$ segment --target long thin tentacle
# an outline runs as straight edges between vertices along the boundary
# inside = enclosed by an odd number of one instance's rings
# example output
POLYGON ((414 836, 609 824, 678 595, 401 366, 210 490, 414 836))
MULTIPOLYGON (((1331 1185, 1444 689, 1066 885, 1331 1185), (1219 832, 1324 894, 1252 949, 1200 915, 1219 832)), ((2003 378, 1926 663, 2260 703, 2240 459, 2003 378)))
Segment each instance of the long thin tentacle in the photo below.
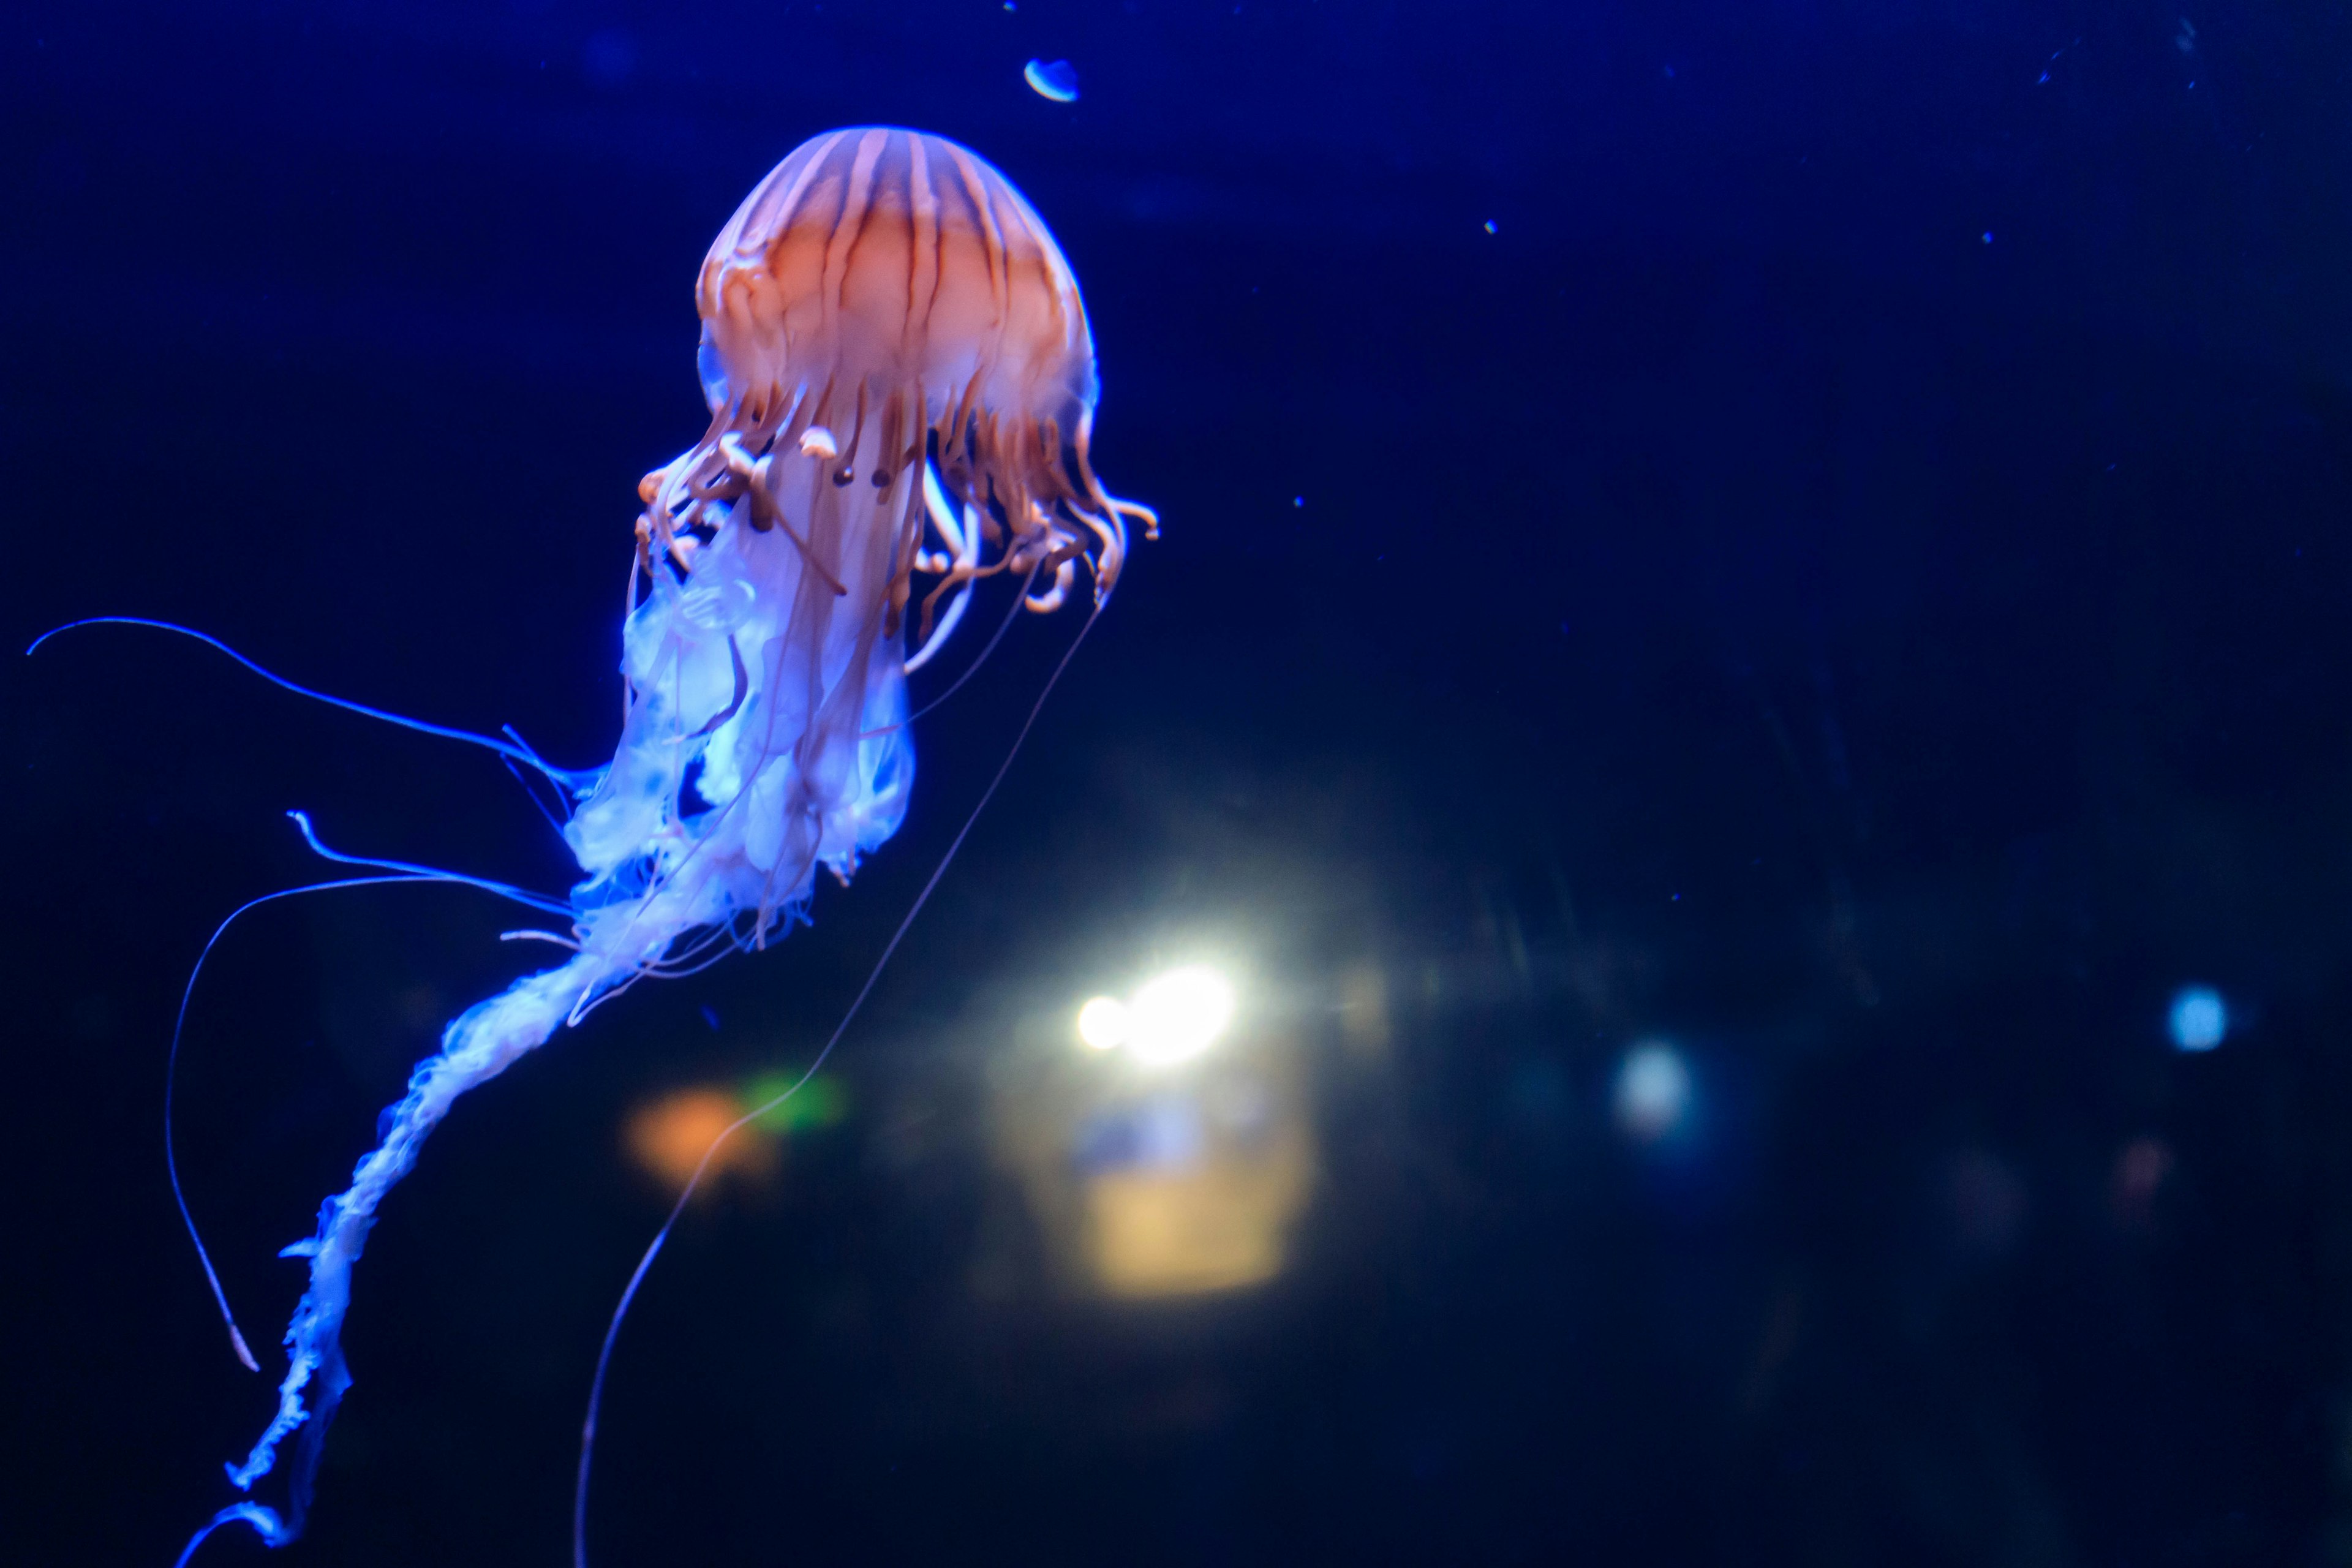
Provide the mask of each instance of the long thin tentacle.
POLYGON ((486 879, 403 863, 365 859, 333 851, 318 839, 304 813, 289 812, 311 848, 331 861, 373 867, 388 874, 342 879, 273 891, 252 899, 230 911, 206 941, 190 972, 176 1015, 168 1052, 163 1103, 164 1142, 168 1178, 177 1207, 226 1325, 235 1354, 250 1372, 261 1370, 234 1317, 220 1279, 185 1199, 176 1159, 174 1105, 177 1061, 194 991, 208 959, 229 928, 247 912, 266 904, 303 894, 357 887, 425 882, 469 886, 521 902, 532 908, 562 915, 570 914, 569 907, 486 879))
POLYGON ((126 625, 164 630, 194 638, 215 649, 268 681, 303 697, 411 730, 484 747, 533 768, 575 795, 593 784, 599 774, 598 770, 570 770, 554 767, 528 748, 493 737, 411 718, 309 688, 268 668, 210 635, 184 625, 145 617, 106 616, 83 618, 60 625, 37 637, 26 648, 28 658, 49 640, 68 631, 97 625, 126 625))
POLYGON ((343 853, 327 847, 318 837, 306 812, 298 809, 288 812, 311 850, 324 858, 338 863, 362 866, 468 885, 559 917, 568 917, 574 913, 570 903, 491 879, 423 865, 343 853))
POLYGON ((811 1064, 787 1089, 729 1123, 712 1140, 627 1280, 601 1345, 584 1417, 574 1502, 574 1568, 588 1568, 585 1541, 586 1513, 597 1421, 603 1394, 617 1337, 641 1286, 719 1149, 740 1129, 778 1109, 813 1079, 835 1048, 1013 766, 1048 699, 1100 613, 1098 605, 1087 619, 1045 682, 1000 766, 902 919, 839 1023, 811 1064))
POLYGON ((998 627, 978 655, 950 686, 906 718, 893 724, 860 732, 860 741, 887 735, 908 727, 939 709, 973 677, 987 661, 1018 616, 1031 591, 1037 570, 1033 567, 1019 593, 1009 605, 998 627))
POLYGON ((176 1205, 226 1325, 236 1357, 250 1372, 261 1371, 234 1317, 221 1282, 186 1202, 177 1164, 173 1110, 177 1062, 194 993, 208 959, 231 925, 248 911, 268 903, 302 894, 355 887, 441 879, 408 874, 345 879, 277 890, 246 901, 224 919, 205 943, 186 982, 174 1023, 168 1052, 163 1102, 163 1131, 168 1178, 176 1205))

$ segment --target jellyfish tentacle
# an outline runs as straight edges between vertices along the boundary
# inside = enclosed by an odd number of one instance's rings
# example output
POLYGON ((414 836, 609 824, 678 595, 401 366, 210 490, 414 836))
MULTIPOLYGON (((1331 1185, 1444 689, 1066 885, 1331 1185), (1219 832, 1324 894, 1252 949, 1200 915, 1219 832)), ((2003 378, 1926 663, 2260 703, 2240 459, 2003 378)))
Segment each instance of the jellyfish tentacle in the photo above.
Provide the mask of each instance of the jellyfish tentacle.
POLYGON ((425 1140, 463 1093, 487 1081, 550 1037, 573 1009, 576 996, 609 988, 629 973, 611 953, 590 950, 557 968, 528 976, 459 1016, 445 1033, 441 1050, 413 1071, 405 1097, 385 1112, 377 1146, 356 1165, 349 1188, 323 1203, 314 1236, 283 1248, 281 1256, 307 1258, 310 1279, 285 1337, 290 1358, 273 1417, 243 1462, 228 1468, 229 1479, 245 1491, 274 1468, 280 1446, 299 1430, 304 1437, 289 1481, 289 1504, 282 1514, 254 1504, 254 1513, 236 1514, 269 1537, 299 1535, 312 1487, 323 1434, 351 1382, 339 1335, 349 1307, 351 1279, 384 1197, 415 1164, 425 1140))
POLYGON ((977 673, 987 661, 1020 614, 1030 594, 1035 575, 1034 569, 1006 608, 995 632, 972 661, 948 688, 908 716, 894 724, 861 732, 861 739, 877 738, 908 728, 940 707, 977 673))
POLYGON ((235 1355, 251 1372, 261 1370, 236 1322, 223 1287, 187 1202, 177 1163, 174 1107, 178 1060, 194 991, 211 954, 234 923, 249 911, 267 904, 302 894, 348 888, 440 880, 406 873, 338 879, 273 891, 247 900, 225 916, 204 944, 184 986, 168 1047, 163 1100, 163 1131, 168 1181, 180 1215, 227 1331, 235 1355))
POLYGON ((731 432, 720 437, 719 448, 732 473, 742 482, 742 494, 750 499, 754 527, 764 531, 769 525, 778 527, 799 550, 811 567, 824 578, 836 596, 846 595, 847 589, 814 553, 809 542, 794 530, 769 485, 773 457, 752 458, 737 435, 731 432))
POLYGON ((307 813, 298 809, 286 814, 297 826, 308 847, 321 858, 337 863, 369 867, 383 870, 471 886, 548 913, 567 917, 573 912, 570 904, 492 879, 417 864, 352 855, 330 848, 318 837, 307 813))
POLYGON ((297 1532, 289 1533, 276 1510, 254 1502, 239 1502, 224 1508, 194 1533, 175 1560, 174 1568, 185 1568, 206 1539, 226 1525, 242 1522, 253 1528, 266 1544, 274 1548, 290 1543, 297 1532))
POLYGON ((581 1456, 576 1476, 573 1518, 573 1568, 587 1568, 586 1520, 596 1433, 602 1398, 618 1337, 642 1285, 719 1149, 742 1127, 770 1114, 792 1099, 820 1071, 848 1030, 907 935, 1008 775, 1045 705, 1100 613, 1091 611, 1047 678, 998 767, 905 913, 857 992, 817 1055, 791 1086, 741 1115, 715 1135, 627 1280, 601 1343, 583 1425, 581 1456))
POLYGON ((163 630, 187 637, 210 647, 266 680, 299 696, 410 730, 482 747, 532 767, 563 788, 580 794, 594 784, 602 770, 572 770, 555 767, 525 748, 494 737, 409 717, 310 688, 269 669, 215 637, 183 624, 140 616, 103 616, 86 617, 58 626, 40 635, 26 649, 29 658, 49 640, 69 631, 90 626, 121 625, 163 630))
POLYGON ((901 668, 909 673, 932 659, 962 618, 970 600, 971 568, 978 560, 979 538, 976 527, 967 534, 954 515, 935 467, 926 459, 922 472, 924 505, 933 525, 951 552, 941 566, 941 580, 921 602, 918 629, 919 650, 908 656, 901 668), (934 628, 933 609, 943 594, 961 585, 961 590, 950 603, 946 615, 934 628))

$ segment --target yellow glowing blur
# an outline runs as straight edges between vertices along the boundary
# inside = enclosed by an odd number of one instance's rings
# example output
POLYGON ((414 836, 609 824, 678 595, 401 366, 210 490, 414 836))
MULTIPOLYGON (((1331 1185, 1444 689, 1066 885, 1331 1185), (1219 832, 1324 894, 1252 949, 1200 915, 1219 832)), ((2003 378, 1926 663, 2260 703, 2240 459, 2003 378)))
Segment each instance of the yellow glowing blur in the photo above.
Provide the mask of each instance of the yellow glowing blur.
POLYGON ((1230 1026, 1235 1008, 1235 995, 1230 984, 1216 970, 1205 965, 1190 965, 1168 972, 1145 984, 1126 1004, 1111 996, 1096 996, 1080 1008, 1076 1024, 1080 1040, 1090 1048, 1106 1051, 1124 1047, 1146 1065, 1163 1066, 1188 1060, 1206 1050, 1230 1026))
POLYGON ((1125 1004, 1110 996, 1097 996, 1084 1004, 1077 1016, 1076 1027, 1081 1041, 1093 1049, 1108 1051, 1128 1041, 1129 1031, 1128 1010, 1125 1004))
POLYGON ((1234 991, 1221 974, 1207 966, 1192 966, 1172 971, 1150 982, 1137 992, 1131 1010, 1128 1047, 1148 1064, 1161 1065, 1186 1060, 1200 1054, 1217 1039, 1230 1024, 1234 1007, 1234 991))

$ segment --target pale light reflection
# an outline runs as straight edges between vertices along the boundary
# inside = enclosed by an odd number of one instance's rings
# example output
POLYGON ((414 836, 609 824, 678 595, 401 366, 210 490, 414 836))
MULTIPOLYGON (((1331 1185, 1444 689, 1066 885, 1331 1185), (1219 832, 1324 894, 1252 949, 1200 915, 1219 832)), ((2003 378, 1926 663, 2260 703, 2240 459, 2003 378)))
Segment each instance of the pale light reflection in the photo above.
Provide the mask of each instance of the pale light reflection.
POLYGON ((1680 1053, 1665 1042, 1653 1041, 1634 1046, 1623 1058, 1614 1085, 1614 1113, 1621 1130, 1637 1142, 1653 1144, 1675 1131, 1685 1120, 1691 1098, 1691 1075, 1680 1053))
POLYGON ((1001 1058, 994 1103, 998 1150, 1017 1171, 1031 1208, 1070 1283, 1087 1293, 1129 1300, 1199 1297, 1244 1289, 1274 1279, 1286 1265, 1290 1229, 1309 1194, 1314 1154, 1295 1041, 1242 1018, 1236 987, 1214 966, 1193 963, 1160 973, 1122 998, 1097 994, 1076 1010, 1076 1031, 1083 1049, 1023 1049, 1001 1058))
POLYGON ((1226 1030, 1235 1007, 1233 989, 1221 974, 1205 966, 1192 966, 1162 974, 1138 990, 1132 1010, 1129 1047, 1140 1059, 1158 1066, 1185 1061, 1207 1049, 1226 1030))
POLYGON ((1207 1049, 1229 1027, 1236 1003, 1232 985, 1215 970, 1204 965, 1191 965, 1165 973, 1139 988, 1130 1004, 1104 994, 1088 1000, 1079 1010, 1076 1026, 1081 1042, 1098 1051, 1129 1047, 1140 1061, 1154 1065, 1168 1065, 1186 1060, 1207 1049))
POLYGON ((2227 1036, 2230 1023, 2227 1006, 2220 993, 2206 985, 2190 985, 2177 993, 2170 1005, 2168 1021, 2171 1037, 2178 1050, 2191 1053, 2209 1051, 2218 1047, 2227 1036))
POLYGON ((1080 1039, 1086 1045, 1097 1050, 1112 1050, 1127 1041, 1129 1030, 1128 1010, 1124 1003, 1108 996, 1097 996, 1085 1003, 1079 1011, 1076 1026, 1080 1039))

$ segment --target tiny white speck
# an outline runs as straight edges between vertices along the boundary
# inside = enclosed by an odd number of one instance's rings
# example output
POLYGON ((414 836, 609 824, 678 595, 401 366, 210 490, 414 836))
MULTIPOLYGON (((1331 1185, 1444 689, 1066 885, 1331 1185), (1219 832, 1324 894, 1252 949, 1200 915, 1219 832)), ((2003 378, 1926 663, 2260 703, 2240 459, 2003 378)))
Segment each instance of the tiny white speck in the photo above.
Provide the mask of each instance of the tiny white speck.
POLYGON ((1486 232, 1490 235, 1495 235, 1497 231, 1496 223, 1492 219, 1485 221, 1484 227, 1486 232))

